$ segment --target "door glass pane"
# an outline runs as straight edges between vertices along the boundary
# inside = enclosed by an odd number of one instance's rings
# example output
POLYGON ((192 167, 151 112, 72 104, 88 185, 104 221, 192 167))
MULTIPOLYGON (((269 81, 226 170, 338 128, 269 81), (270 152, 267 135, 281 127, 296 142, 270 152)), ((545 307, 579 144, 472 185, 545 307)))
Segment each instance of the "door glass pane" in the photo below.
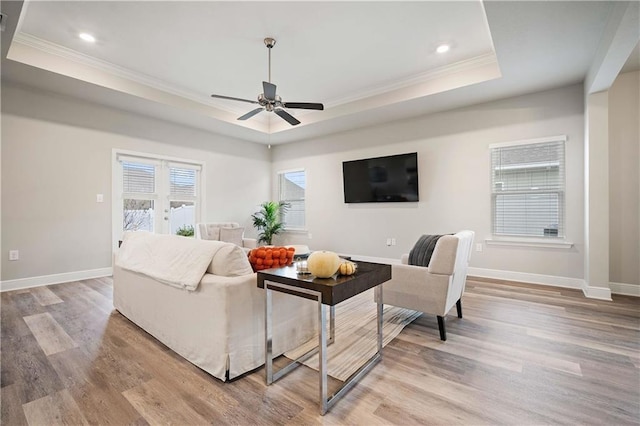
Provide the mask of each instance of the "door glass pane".
POLYGON ((180 196, 185 195, 192 196, 196 196, 196 170, 174 167, 170 167, 169 177, 170 179, 170 194, 180 196))
POLYGON ((140 163, 126 162, 122 162, 123 174, 123 192, 128 193, 140 193, 151 194, 155 192, 155 168, 153 165, 140 163))
POLYGON ((194 236, 195 216, 195 202, 179 201, 170 201, 170 213, 169 217, 170 227, 170 233, 185 236, 194 236))
POLYGON ((154 230, 154 200, 124 199, 123 206, 123 231, 136 231, 141 230, 153 232, 154 230))

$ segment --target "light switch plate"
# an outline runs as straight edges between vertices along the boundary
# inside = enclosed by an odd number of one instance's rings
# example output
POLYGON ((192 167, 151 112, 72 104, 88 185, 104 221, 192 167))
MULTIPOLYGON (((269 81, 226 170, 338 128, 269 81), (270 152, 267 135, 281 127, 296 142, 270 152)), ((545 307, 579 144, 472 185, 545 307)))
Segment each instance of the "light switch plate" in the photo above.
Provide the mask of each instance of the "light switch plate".
POLYGON ((104 202, 104 198, 103 194, 97 194, 96 198, 96 202, 100 203, 104 202))

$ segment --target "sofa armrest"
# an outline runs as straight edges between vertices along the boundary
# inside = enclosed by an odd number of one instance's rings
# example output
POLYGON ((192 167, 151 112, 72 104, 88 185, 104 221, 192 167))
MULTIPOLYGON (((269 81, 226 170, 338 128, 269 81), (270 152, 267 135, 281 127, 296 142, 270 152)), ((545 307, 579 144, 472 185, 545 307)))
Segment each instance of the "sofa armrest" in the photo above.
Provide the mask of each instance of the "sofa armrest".
POLYGON ((246 248, 252 249, 257 247, 257 240, 252 238, 244 238, 242 239, 243 245, 243 247, 246 248))

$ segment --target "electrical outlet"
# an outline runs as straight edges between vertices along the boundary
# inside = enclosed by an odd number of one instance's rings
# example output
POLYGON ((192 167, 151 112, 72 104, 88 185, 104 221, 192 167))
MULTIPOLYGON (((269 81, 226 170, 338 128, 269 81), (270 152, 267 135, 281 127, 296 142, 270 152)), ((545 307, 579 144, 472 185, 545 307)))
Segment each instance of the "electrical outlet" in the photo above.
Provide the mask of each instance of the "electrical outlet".
POLYGON ((391 238, 391 245, 394 246, 396 245, 396 238, 391 238))
POLYGON ((103 194, 97 194, 96 197, 96 202, 100 203, 104 202, 104 198, 103 194))
POLYGON ((9 253, 9 260, 11 261, 15 261, 19 260, 19 251, 17 250, 10 250, 9 253))
POLYGON ((476 246, 476 251, 478 252, 482 252, 483 250, 483 244, 481 243, 477 243, 476 246))
POLYGON ((386 240, 386 244, 387 246, 391 246, 392 240, 391 238, 387 238, 386 240))

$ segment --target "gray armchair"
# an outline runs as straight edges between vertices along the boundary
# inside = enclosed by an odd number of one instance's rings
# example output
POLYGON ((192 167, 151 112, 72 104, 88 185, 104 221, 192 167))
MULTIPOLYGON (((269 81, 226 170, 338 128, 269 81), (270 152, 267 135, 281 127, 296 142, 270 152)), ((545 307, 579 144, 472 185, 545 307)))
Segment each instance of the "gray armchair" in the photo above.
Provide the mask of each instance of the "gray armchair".
POLYGON ((383 303, 437 315, 440 336, 441 340, 446 341, 446 332, 444 318, 451 308, 456 304, 458 317, 462 319, 462 296, 464 292, 468 266, 474 238, 474 231, 462 231, 452 235, 442 236, 437 242, 430 261, 428 267, 408 265, 408 255, 402 255, 401 264, 392 265, 392 279, 383 284, 383 303))

